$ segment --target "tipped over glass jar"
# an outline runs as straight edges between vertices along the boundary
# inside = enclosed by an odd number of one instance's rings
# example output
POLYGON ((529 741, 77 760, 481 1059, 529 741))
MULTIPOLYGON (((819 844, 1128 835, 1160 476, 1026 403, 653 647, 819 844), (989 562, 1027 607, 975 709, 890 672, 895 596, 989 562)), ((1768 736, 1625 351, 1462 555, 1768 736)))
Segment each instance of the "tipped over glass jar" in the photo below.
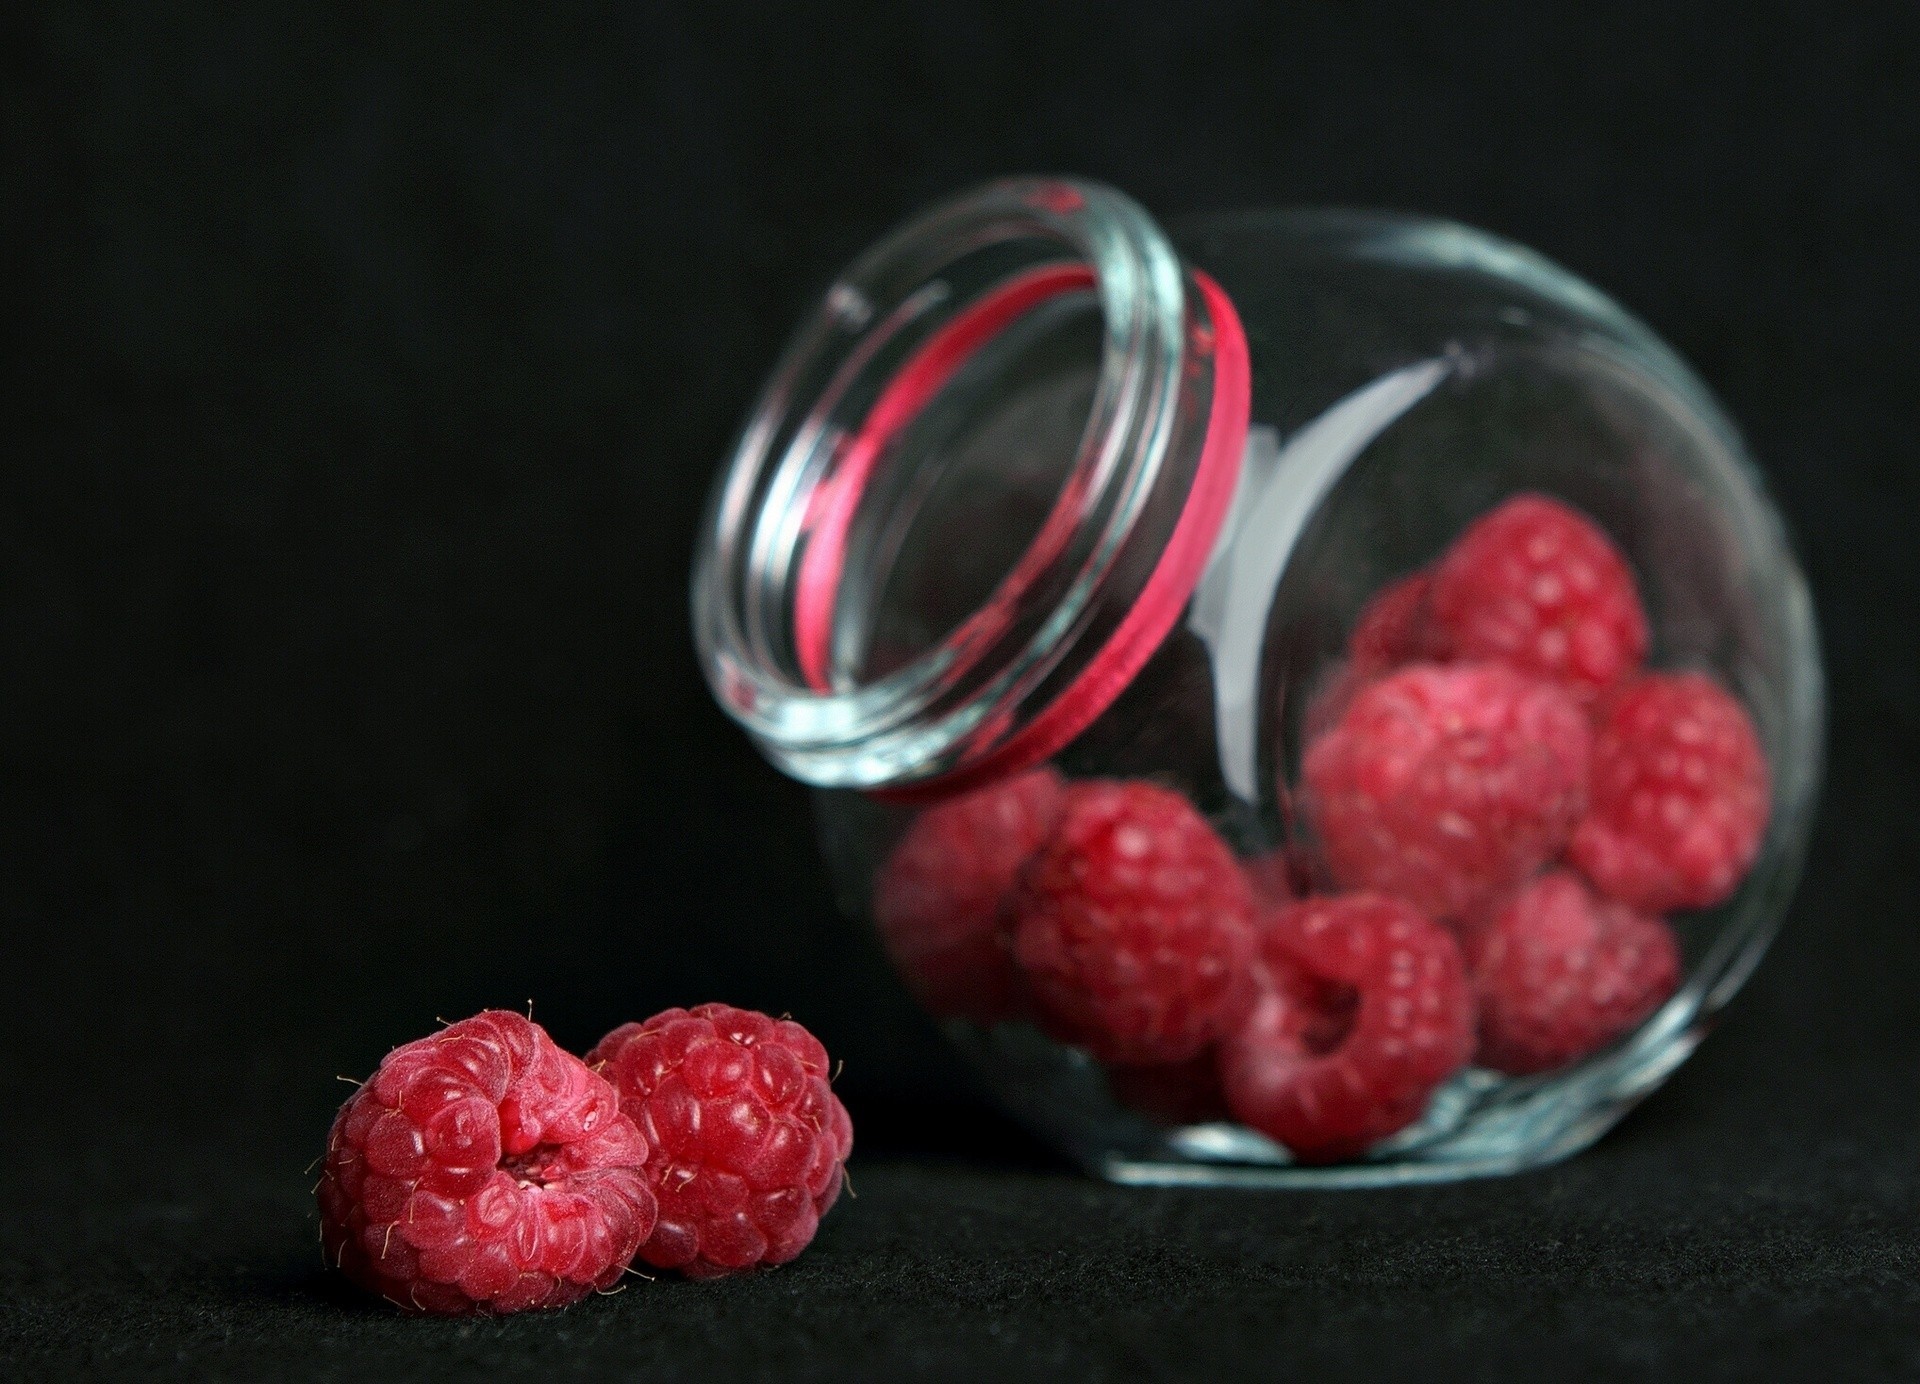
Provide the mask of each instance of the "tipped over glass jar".
POLYGON ((1144 1184, 1357 1185, 1506 1173, 1566 1156, 1593 1141, 1683 1060, 1759 958, 1782 918, 1807 842, 1820 765, 1824 705, 1817 639, 1803 576, 1737 433, 1696 376, 1648 330, 1594 289, 1526 249, 1449 222, 1360 211, 1280 211, 1204 217, 1167 232, 1123 194, 1090 182, 1029 178, 992 183, 937 206, 873 246, 836 280, 786 349, 719 479, 698 545, 692 615, 712 691, 776 767, 816 787, 821 841, 848 912, 870 923, 906 983, 1012 1113, 1099 1175, 1144 1184))

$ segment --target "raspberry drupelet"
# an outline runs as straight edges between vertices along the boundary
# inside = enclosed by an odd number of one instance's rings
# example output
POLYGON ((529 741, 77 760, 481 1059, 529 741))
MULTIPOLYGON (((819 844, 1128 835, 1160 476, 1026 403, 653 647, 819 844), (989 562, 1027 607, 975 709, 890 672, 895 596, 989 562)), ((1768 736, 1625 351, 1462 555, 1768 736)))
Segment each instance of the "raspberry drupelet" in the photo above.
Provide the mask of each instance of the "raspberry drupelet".
POLYGON ((1228 1029, 1251 998, 1248 970, 1254 946, 1252 889, 1233 855, 1191 803, 1175 791, 1142 781, 1090 780, 1072 784, 1057 831, 1026 870, 1013 906, 1015 954, 1049 1032, 1109 1063, 1124 1065, 1176 1063, 1193 1057, 1228 1029))
POLYGON ((638 1252, 648 1264, 700 1279, 791 1261, 808 1245, 840 1191, 854 1133, 847 1111, 830 1089, 828 1057, 820 1042, 798 1023, 720 1004, 706 1004, 689 1011, 676 1008, 613 1030, 589 1053, 587 1061, 616 1085, 623 1113, 632 1116, 652 1148, 644 1175, 659 1204, 659 1218, 638 1252))
POLYGON ((1333 726, 1309 743, 1302 768, 1305 806, 1334 882, 1347 889, 1369 889, 1402 897, 1429 916, 1447 921, 1466 915, 1500 890, 1518 882, 1560 853, 1583 809, 1591 737, 1585 713, 1559 685, 1495 664, 1411 664, 1362 689, 1333 726))
POLYGON ((1602 892, 1647 912, 1705 908, 1730 898, 1753 865, 1769 814, 1769 769, 1757 735, 1742 705, 1705 673, 1646 674, 1603 703, 1592 758, 1589 812, 1574 834, 1567 856, 1602 892))
POLYGON ((1432 1091, 1467 1063, 1474 1046, 1474 1007, 1462 959, 1453 935, 1397 898, 1363 893, 1298 902, 1277 910, 1264 925, 1260 941, 1261 994, 1241 1027, 1220 1046, 1220 1071, 1227 1102, 1236 1119, 1285 1145, 1303 1163, 1325 1163, 1353 1157, 1421 1117, 1432 1091))
POLYGON ((1019 984, 1011 953, 1006 905, 1020 870, 1050 835, 1063 809, 1067 789, 1054 769, 1042 767, 929 807, 916 818, 880 868, 873 890, 874 918, 885 947, 916 996, 934 1015, 992 1022, 1017 1013, 1019 984))
POLYGON ((1649 644, 1648 622, 1631 569, 1609 537, 1585 515, 1563 503, 1538 494, 1519 494, 1470 524, 1435 567, 1428 602, 1430 618, 1453 658, 1478 661, 1495 660, 1559 682, 1586 699, 1638 670, 1649 644))
POLYGON ((616 1282, 656 1223, 656 1203, 641 1172, 649 1148, 609 1083, 555 1045, 543 1029, 515 1012, 488 1011, 392 1051, 374 1074, 343 1106, 332 1128, 317 1195, 327 1258, 356 1283, 407 1310, 434 1314, 501 1313, 563 1305, 616 1282))
POLYGON ((1539 876, 1496 907, 1485 920, 1468 931, 1466 947, 1479 1006, 1478 1065, 1518 1076, 1557 1069, 1602 1049, 1634 1029, 1675 991, 1680 977, 1680 953, 1672 931, 1664 921, 1595 895, 1575 873, 1560 868, 1539 876))

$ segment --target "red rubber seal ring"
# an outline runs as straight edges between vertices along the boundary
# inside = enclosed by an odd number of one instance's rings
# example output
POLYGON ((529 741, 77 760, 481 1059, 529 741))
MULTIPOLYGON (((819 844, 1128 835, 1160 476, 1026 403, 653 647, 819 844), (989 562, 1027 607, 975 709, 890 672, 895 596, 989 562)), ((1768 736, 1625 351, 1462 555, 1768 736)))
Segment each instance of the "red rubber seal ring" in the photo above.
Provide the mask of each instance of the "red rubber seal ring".
MULTIPOLYGON (((1045 266, 1014 277, 936 331, 884 387, 833 475, 812 494, 802 528, 809 538, 797 578, 794 605, 794 638, 801 675, 812 689, 826 692, 832 619, 843 568, 848 531, 878 459, 893 440, 947 384, 970 357, 1020 317, 1051 298, 1095 286, 1094 272, 1082 265, 1045 266)), ((982 608, 964 622, 948 642, 963 647, 997 630, 1025 589, 1063 546, 1070 533, 1080 489, 1066 486, 1032 544, 982 608)))
MULTIPOLYGON (((1229 297, 1209 276, 1193 270, 1212 328, 1194 335, 1194 348, 1214 355, 1213 392, 1201 451, 1187 499, 1157 563, 1128 613, 1083 670, 1036 716, 977 760, 930 779, 872 791, 870 796, 890 802, 915 802, 948 796, 1033 767, 1063 749, 1113 703, 1173 628, 1205 567, 1235 491, 1251 413, 1250 363, 1244 331, 1229 297)), ((853 515, 883 450, 981 347, 1024 314, 1053 297, 1095 286, 1095 275, 1084 265, 1045 266, 1015 277, 945 324, 922 345, 883 390, 833 476, 815 492, 804 525, 809 538, 796 583, 793 625, 799 669, 808 685, 824 692, 833 614, 853 515)), ((948 641, 964 655, 1004 627, 1020 597, 1067 543, 1080 510, 1081 488, 1069 483, 1023 556, 986 603, 958 628, 948 641)))

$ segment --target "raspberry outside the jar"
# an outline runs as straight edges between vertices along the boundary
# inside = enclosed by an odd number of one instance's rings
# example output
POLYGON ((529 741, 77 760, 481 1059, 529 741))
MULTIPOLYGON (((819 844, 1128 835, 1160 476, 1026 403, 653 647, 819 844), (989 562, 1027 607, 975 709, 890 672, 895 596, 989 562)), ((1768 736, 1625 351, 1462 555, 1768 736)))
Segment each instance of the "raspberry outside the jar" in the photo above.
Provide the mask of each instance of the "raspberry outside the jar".
POLYGON ((651 1145, 644 1176, 659 1203, 660 1217, 638 1252, 646 1263, 694 1278, 710 1278, 788 1262, 807 1247, 840 1192, 853 1140, 852 1120, 830 1088, 827 1052, 813 1035, 796 1022, 717 1003, 689 1010, 669 1009, 646 1021, 614 1029, 588 1055, 588 1062, 614 1082, 623 1113, 631 1116, 651 1145))
POLYGON ((640 1173, 650 1150, 609 1084, 552 1042, 544 1030, 519 1014, 490 1010, 391 1052, 374 1075, 344 1104, 330 1134, 317 1195, 327 1258, 354 1282, 406 1310, 432 1314, 501 1313, 563 1305, 616 1282, 655 1223, 657 1206, 640 1173))

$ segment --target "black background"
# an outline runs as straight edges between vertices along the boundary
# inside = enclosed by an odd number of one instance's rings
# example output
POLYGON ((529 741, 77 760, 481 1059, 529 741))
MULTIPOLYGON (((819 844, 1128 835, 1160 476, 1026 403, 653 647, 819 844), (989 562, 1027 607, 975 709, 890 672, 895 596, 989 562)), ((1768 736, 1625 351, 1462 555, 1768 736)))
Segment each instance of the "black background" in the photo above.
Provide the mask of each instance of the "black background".
POLYGON ((994 6, 903 2, 864 14, 797 5, 48 6, 5 41, 6 461, 0 464, 0 950, 9 1000, 0 1023, 0 1361, 15 1371, 281 1378, 520 1377, 1358 1377, 1377 1370, 1496 1377, 1920 1376, 1920 956, 1915 919, 1914 318, 1920 307, 1920 34, 1911 5, 1684 7, 994 6), (913 207, 985 175, 1068 170, 1115 181, 1159 212, 1297 202, 1380 204, 1452 215, 1532 244, 1623 299, 1693 360, 1741 420, 1799 539, 1820 606, 1834 693, 1830 786, 1806 884, 1775 952, 1703 1053, 1599 1148, 1561 1168, 1499 1183, 1396 1193, 1274 1196, 1126 1191, 1079 1179, 986 1111, 829 904, 801 791, 768 770, 708 703, 683 614, 690 536, 709 473, 791 321, 838 264, 913 207), (856 1187, 797 1265, 729 1284, 649 1283, 561 1314, 474 1325, 407 1321, 362 1303, 321 1274, 303 1171, 350 1076, 445 1016, 528 1001, 563 1043, 585 1045, 616 1021, 712 997, 796 1014, 847 1061, 841 1088, 860 1129, 856 1187))

